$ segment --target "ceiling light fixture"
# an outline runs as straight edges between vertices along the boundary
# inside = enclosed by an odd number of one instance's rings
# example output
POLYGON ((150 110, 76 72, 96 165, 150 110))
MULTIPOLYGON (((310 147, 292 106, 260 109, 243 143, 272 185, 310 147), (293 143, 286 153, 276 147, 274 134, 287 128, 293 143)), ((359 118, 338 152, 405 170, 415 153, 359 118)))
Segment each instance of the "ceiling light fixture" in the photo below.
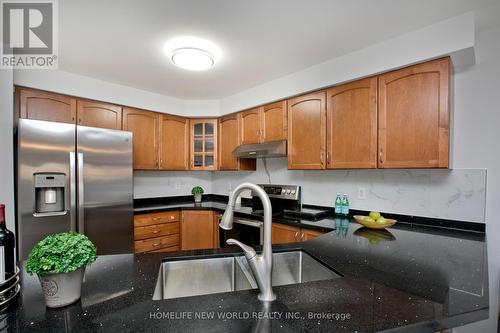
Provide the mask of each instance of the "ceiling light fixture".
POLYGON ((207 40, 195 37, 179 37, 171 40, 165 45, 164 50, 167 55, 174 65, 187 70, 196 71, 201 71, 211 69, 220 59, 222 54, 219 48, 213 43, 207 40))

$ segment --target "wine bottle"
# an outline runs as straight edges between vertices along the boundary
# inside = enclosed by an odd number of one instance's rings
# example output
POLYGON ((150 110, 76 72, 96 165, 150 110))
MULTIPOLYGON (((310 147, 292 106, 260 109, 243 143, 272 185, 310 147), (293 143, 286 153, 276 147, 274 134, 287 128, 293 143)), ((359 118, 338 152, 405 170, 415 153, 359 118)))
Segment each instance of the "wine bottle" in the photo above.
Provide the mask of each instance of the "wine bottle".
POLYGON ((15 243, 14 234, 6 228, 5 219, 5 205, 0 204, 0 282, 4 281, 14 275, 15 271, 15 266, 14 251, 15 243))

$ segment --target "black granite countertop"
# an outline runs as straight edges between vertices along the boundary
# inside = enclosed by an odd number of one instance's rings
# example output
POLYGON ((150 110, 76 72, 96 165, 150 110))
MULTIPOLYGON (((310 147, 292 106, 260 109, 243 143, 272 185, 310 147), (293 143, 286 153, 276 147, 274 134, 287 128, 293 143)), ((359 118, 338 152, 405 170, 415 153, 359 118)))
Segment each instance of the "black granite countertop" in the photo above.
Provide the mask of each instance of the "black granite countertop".
POLYGON ((250 290, 165 300, 153 301, 152 297, 161 261, 183 256, 231 256, 240 253, 236 247, 213 250, 135 255, 131 254, 100 256, 94 264, 87 269, 81 300, 75 304, 61 309, 49 309, 45 307, 37 277, 22 274, 23 287, 20 298, 3 315, 3 322, 9 332, 92 332, 96 331, 113 332, 157 331, 188 332, 266 332, 335 332, 371 332, 378 331, 433 332, 488 318, 488 278, 485 234, 403 224, 381 231, 366 229, 357 224, 342 220, 334 230, 307 242, 272 247, 277 250, 301 249, 341 274, 342 278, 277 287, 273 287, 278 299, 267 306, 257 300, 257 290, 250 290))

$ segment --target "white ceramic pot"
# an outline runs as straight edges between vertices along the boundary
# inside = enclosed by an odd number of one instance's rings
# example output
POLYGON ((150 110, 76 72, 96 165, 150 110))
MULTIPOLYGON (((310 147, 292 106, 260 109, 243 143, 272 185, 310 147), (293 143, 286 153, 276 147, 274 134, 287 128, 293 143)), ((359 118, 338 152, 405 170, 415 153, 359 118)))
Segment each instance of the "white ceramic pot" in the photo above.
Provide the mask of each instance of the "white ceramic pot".
POLYGON ((202 194, 195 194, 194 196, 194 200, 196 203, 200 203, 202 200, 202 194))
POLYGON ((47 307, 54 308, 62 307, 76 302, 81 297, 81 288, 85 271, 85 267, 82 267, 74 271, 68 273, 50 274, 39 278, 44 295, 47 307))

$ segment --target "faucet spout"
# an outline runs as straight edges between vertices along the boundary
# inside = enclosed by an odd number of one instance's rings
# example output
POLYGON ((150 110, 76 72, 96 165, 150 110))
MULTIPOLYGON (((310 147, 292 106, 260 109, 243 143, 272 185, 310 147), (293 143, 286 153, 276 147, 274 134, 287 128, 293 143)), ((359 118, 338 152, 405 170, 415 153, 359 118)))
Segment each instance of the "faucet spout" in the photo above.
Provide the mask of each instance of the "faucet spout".
POLYGON ((250 183, 242 183, 236 187, 229 197, 228 204, 219 224, 221 228, 228 230, 232 229, 233 221, 234 206, 237 198, 243 190, 250 190, 259 197, 262 203, 264 211, 264 221, 263 225, 264 231, 263 249, 261 254, 257 255, 254 249, 240 242, 233 239, 228 239, 226 243, 237 245, 241 247, 249 264, 260 290, 259 300, 264 301, 274 301, 276 297, 272 290, 272 239, 271 235, 272 229, 272 208, 270 200, 266 192, 258 185, 250 183))

